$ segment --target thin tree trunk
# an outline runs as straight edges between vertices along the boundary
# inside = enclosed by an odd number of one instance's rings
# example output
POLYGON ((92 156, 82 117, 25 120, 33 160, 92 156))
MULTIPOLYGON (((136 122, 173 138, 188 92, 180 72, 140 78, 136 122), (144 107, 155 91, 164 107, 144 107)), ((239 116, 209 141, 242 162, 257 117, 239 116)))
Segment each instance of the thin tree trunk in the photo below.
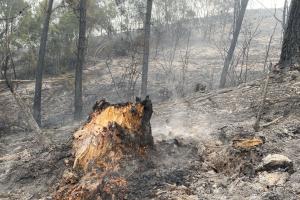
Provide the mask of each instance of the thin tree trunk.
POLYGON ((288 21, 284 35, 281 53, 279 64, 280 68, 284 68, 289 66, 293 64, 299 64, 300 62, 300 1, 298 0, 292 0, 291 5, 289 13, 288 21))
POLYGON ((76 71, 75 78, 75 108, 74 119, 76 120, 80 120, 82 116, 82 107, 83 102, 82 97, 82 74, 84 62, 85 53, 86 33, 86 6, 87 0, 80 0, 79 11, 80 11, 79 32, 78 50, 77 55, 76 71))
POLYGON ((243 0, 241 4, 241 10, 239 11, 239 15, 237 19, 233 33, 233 36, 229 50, 225 59, 224 65, 221 76, 219 88, 223 88, 225 87, 228 70, 233 57, 234 53, 237 43, 241 28, 248 2, 250 1, 248 0, 243 0))
MULTIPOLYGON (((10 39, 8 35, 9 24, 8 20, 6 20, 5 27, 5 40, 6 38, 5 43, 5 57, 4 62, 2 67, 1 72, 3 71, 3 76, 5 77, 7 77, 7 73, 9 60, 9 52, 8 54, 10 45, 10 39)), ((9 80, 7 78, 5 79, 7 83, 8 84, 9 84, 9 80)))
MULTIPOLYGON (((7 72, 9 69, 9 62, 10 60, 12 71, 13 69, 14 74, 13 74, 15 79, 16 77, 15 66, 13 61, 12 54, 10 49, 11 35, 8 35, 9 23, 8 19, 7 21, 6 19, 5 31, 6 35, 5 48, 5 60, 2 67, 1 72, 2 77, 6 80, 0 82, 4 82, 6 84, 10 91, 19 108, 19 110, 27 124, 30 128, 35 134, 36 139, 40 144, 45 146, 45 147, 50 144, 50 142, 47 138, 42 135, 42 132, 35 120, 32 114, 30 109, 22 99, 21 97, 15 90, 14 81, 16 80, 11 80, 11 78, 7 77, 7 72)), ((11 25, 11 30, 10 34, 12 34, 12 27, 13 22, 11 22, 10 27, 11 25)))
POLYGON ((152 6, 153 0, 147 0, 147 6, 146 17, 144 27, 144 50, 143 59, 142 78, 141 93, 141 97, 144 98, 147 94, 147 86, 148 74, 149 56, 149 50, 150 32, 152 6))
POLYGON ((44 21, 40 44, 38 61, 36 71, 36 76, 35 91, 33 109, 33 115, 38 125, 41 126, 41 102, 42 82, 42 78, 44 67, 44 62, 45 58, 47 41, 49 25, 52 10, 53 0, 49 0, 48 2, 48 6, 46 14, 44 21))

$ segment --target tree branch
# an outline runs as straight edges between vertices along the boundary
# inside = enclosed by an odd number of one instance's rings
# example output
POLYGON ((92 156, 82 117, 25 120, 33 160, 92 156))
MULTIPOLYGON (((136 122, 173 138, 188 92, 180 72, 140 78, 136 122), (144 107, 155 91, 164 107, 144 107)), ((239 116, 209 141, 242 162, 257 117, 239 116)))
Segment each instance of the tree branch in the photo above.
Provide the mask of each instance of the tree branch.
POLYGON ((24 12, 25 11, 31 7, 28 5, 27 6, 23 8, 23 9, 18 12, 19 13, 14 16, 10 17, 0 18, 0 21, 5 21, 12 20, 18 17, 19 16, 21 16, 24 12))

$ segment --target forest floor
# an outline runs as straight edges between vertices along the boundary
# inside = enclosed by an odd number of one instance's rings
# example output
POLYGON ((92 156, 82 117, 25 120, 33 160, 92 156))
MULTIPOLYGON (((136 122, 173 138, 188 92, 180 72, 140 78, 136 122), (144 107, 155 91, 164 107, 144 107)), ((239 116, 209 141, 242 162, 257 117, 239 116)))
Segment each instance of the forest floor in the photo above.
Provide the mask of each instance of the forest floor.
MULTIPOLYGON (((261 103, 264 80, 251 81, 236 87, 202 93, 193 91, 194 85, 200 82, 209 86, 209 82, 217 83, 222 59, 214 45, 200 44, 199 39, 195 38, 191 42, 190 59, 186 76, 188 92, 184 98, 173 98, 166 100, 158 94, 161 88, 171 88, 176 83, 166 81, 169 74, 160 67, 168 65, 168 52, 157 60, 152 60, 149 75, 151 82, 149 86, 150 96, 153 101, 154 111, 152 118, 152 132, 155 142, 155 150, 149 156, 149 164, 147 168, 134 170, 128 178, 128 199, 198 199, 217 200, 221 199, 236 200, 244 199, 259 200, 300 199, 300 72, 295 70, 281 76, 275 75, 270 79, 266 102, 263 112, 261 124, 266 126, 256 133, 252 128, 261 103), (280 154, 288 157, 293 163, 294 173, 282 166, 272 171, 257 171, 263 160, 268 154, 280 154), (238 149, 232 144, 239 139, 262 137, 265 143, 251 149, 238 149)), ((71 156, 72 135, 83 123, 73 123, 73 115, 74 77, 71 73, 54 78, 45 78, 43 84, 42 114, 43 132, 55 144, 49 149, 44 149, 37 144, 31 131, 27 129, 25 121, 10 93, 6 88, 0 90, 0 200, 23 200, 49 199, 59 182, 66 167, 66 159, 71 156)), ((105 97, 108 101, 116 103, 127 99, 118 97, 105 64, 102 62, 84 69, 84 112, 86 117, 96 100, 105 97)), ((265 53, 265 48, 271 34, 274 20, 272 15, 261 24, 262 30, 254 40, 249 59, 249 69, 254 77, 260 77, 265 53)), ((34 82, 30 83, 21 84, 17 90, 26 104, 32 105, 34 82)), ((130 59, 114 59, 111 68, 114 78, 120 78, 123 69, 130 59)), ((270 59, 276 63, 280 47, 280 29, 272 44, 270 59)), ((172 70, 180 72, 184 53, 182 48, 173 63, 172 70)))
MULTIPOLYGON (((261 124, 268 124, 258 132, 254 132, 252 127, 261 102, 264 81, 258 80, 237 87, 214 91, 210 93, 194 93, 182 99, 172 100, 154 104, 154 112, 152 120, 152 131, 155 141, 155 150, 149 157, 149 166, 144 169, 136 169, 128 178, 128 194, 127 199, 296 199, 300 199, 300 72, 296 70, 288 72, 284 75, 274 75, 270 80, 261 124), (263 158, 270 154, 279 154, 287 156, 292 162, 294 171, 279 168, 272 171, 256 171, 261 164, 263 158), (260 145, 253 149, 239 150, 233 146, 233 141, 237 139, 256 137, 264 137, 264 144, 260 145)), ((51 199, 50 194, 54 191, 65 168, 65 159, 71 156, 70 149, 73 133, 81 124, 70 124, 54 128, 44 129, 44 134, 51 138, 54 145, 50 150, 39 147, 35 141, 32 132, 16 125, 0 129, 0 199, 51 199)), ((1 93, 1 101, 9 97, 9 93, 5 94, 1 93)))

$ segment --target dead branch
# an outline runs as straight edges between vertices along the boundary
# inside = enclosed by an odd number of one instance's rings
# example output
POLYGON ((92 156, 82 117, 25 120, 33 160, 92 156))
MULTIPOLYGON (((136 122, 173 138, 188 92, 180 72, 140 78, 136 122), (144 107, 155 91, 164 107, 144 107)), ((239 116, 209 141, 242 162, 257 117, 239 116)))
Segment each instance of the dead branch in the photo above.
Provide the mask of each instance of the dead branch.
POLYGON ((25 119, 31 130, 33 130, 36 135, 38 142, 44 146, 48 146, 50 143, 50 142, 47 138, 42 135, 42 130, 41 130, 36 122, 33 117, 31 113, 31 111, 24 101, 22 99, 20 95, 14 91, 13 90, 12 94, 18 106, 23 114, 25 119))
POLYGON ((110 68, 109 63, 112 61, 110 57, 106 59, 105 64, 108 70, 111 77, 112 83, 113 81, 114 88, 118 97, 121 99, 122 99, 122 98, 119 93, 118 90, 116 83, 110 68))
POLYGON ((276 9, 275 7, 275 12, 273 16, 274 18, 277 22, 278 24, 279 22, 282 26, 283 28, 284 26, 284 22, 277 17, 276 14, 276 9))
POLYGON ((268 90, 268 86, 270 78, 271 69, 272 67, 272 63, 270 63, 269 70, 268 75, 267 73, 267 78, 265 82, 264 89, 263 87, 263 92, 262 96, 263 95, 261 104, 257 115, 256 120, 253 126, 254 130, 257 132, 259 131, 260 127, 260 125, 259 124, 261 119, 265 104, 268 90))
POLYGON ((13 20, 18 17, 22 15, 24 12, 25 11, 31 7, 28 5, 22 9, 18 12, 19 13, 14 16, 10 17, 0 18, 0 21, 9 21, 13 20))
POLYGON ((268 123, 264 124, 259 127, 264 128, 265 128, 276 123, 281 119, 284 117, 282 116, 281 116, 277 118, 268 123))
POLYGON ((278 24, 277 22, 270 37, 268 45, 266 51, 265 59, 264 60, 264 72, 267 65, 267 63, 269 56, 270 49, 273 39, 275 32, 278 24))

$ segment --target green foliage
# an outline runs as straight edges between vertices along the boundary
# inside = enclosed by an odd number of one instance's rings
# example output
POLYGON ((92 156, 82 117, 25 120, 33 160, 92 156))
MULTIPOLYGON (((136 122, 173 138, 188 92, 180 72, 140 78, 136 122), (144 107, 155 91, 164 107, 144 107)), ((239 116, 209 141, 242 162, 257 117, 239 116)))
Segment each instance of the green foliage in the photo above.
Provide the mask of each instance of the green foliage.
POLYGON ((64 10, 58 18, 58 22, 51 24, 49 32, 47 50, 48 50, 46 62, 47 63, 46 72, 52 74, 56 74, 66 70, 73 66, 75 59, 76 43, 78 36, 78 28, 79 24, 78 19, 75 13, 71 10, 64 10))
MULTIPOLYGON (((2 61, 7 55, 11 55, 13 57, 18 54, 18 52, 23 46, 25 40, 23 35, 22 35, 20 30, 24 21, 30 15, 30 11, 28 3, 23 0, 0 0, 0 36, 1 34, 0 41, 0 57, 2 61)), ((8 68, 10 68, 10 64, 8 64, 8 68)))
POLYGON ((24 8, 28 6, 28 4, 23 0, 1 0, 0 3, 0 18, 7 18, 19 15, 21 10, 22 12, 24 8))
MULTIPOLYGON (((38 50, 45 12, 47 0, 30 2, 25 0, 0 0, 0 19, 8 18, 16 16, 11 24, 13 29, 12 33, 9 36, 10 42, 10 48, 16 56, 14 57, 18 73, 21 78, 33 78, 35 70, 38 50), (20 14, 21 10, 25 10, 20 14), (29 9, 23 9, 29 7, 29 9)), ((55 4, 51 18, 48 36, 46 57, 45 64, 46 73, 51 74, 55 74, 63 72, 74 67, 76 59, 79 20, 78 17, 78 0, 65 0, 59 5, 55 4)), ((112 20, 117 16, 117 9, 114 1, 88 0, 87 19, 88 35, 92 34, 96 31, 100 31, 113 32, 112 20)), ((1 50, 0 51, 2 59, 5 52, 3 51, 5 42, 8 39, 5 37, 0 37, 1 43, 1 50)), ((0 35, 5 28, 6 22, 5 20, 0 20, 0 35)))
POLYGON ((88 6, 87 18, 88 24, 88 28, 90 31, 94 29, 98 30, 103 29, 107 31, 112 31, 112 20, 117 16, 117 12, 116 7, 114 1, 108 1, 108 2, 97 0, 90 0, 88 6))
MULTIPOLYGON (((47 49, 48 51, 46 62, 47 64, 46 68, 46 72, 51 74, 55 74, 63 72, 69 69, 74 69, 75 66, 77 46, 79 21, 78 17, 79 13, 77 12, 78 0, 74 0, 72 1, 67 1, 68 6, 58 11, 52 15, 52 22, 50 26, 47 49)), ((102 1, 98 0, 89 0, 87 10, 87 24, 88 34, 90 35, 93 31, 102 29, 107 31, 112 31, 112 26, 111 22, 116 16, 115 4, 111 2, 106 3, 102 1)))

